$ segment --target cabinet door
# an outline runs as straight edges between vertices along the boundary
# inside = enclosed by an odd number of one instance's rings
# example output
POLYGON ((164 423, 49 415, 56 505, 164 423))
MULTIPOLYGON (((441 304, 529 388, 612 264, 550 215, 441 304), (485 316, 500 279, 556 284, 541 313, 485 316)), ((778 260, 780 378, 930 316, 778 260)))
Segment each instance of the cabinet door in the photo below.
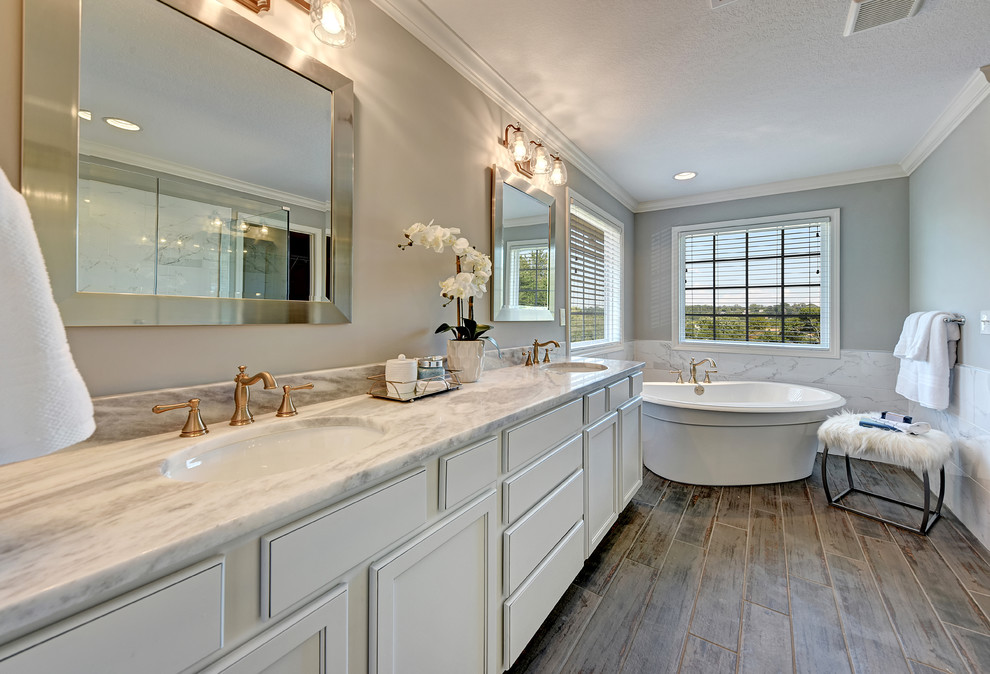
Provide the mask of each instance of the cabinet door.
POLYGON ((617 519, 618 507, 617 475, 618 467, 617 444, 617 413, 613 412, 597 423, 584 430, 585 470, 586 487, 585 494, 585 517, 587 525, 586 529, 588 538, 586 554, 589 556, 617 519))
POLYGON ((642 398, 637 397, 623 405, 619 410, 620 495, 621 495, 620 511, 628 504, 642 483, 643 464, 642 455, 642 398))
POLYGON ((496 491, 490 490, 370 567, 370 644, 369 671, 381 673, 405 672, 434 674, 496 671, 496 539, 498 524, 496 491))
POLYGON ((347 674, 347 587, 341 584, 325 595, 270 628, 207 669, 201 674, 332 674, 347 674))

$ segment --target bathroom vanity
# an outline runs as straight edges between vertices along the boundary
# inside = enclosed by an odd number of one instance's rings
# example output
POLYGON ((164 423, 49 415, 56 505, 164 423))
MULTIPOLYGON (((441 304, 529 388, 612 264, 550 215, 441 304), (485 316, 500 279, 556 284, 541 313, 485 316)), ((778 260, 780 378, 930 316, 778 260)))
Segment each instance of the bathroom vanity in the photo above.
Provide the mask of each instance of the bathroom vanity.
POLYGON ((245 479, 227 480, 222 472, 196 483, 163 477, 162 465, 193 454, 203 440, 161 436, 63 452, 0 470, 0 645, 0 673, 52 671, 147 672, 501 672, 513 663, 641 484, 641 363, 603 360, 604 371, 570 371, 517 366, 486 372, 482 382, 408 404, 360 396, 306 407, 291 421, 266 415, 249 428, 214 427, 207 438, 216 446, 237 442, 243 432, 263 437, 344 424, 371 425, 381 434, 372 444, 349 453, 331 452, 326 463, 245 479))

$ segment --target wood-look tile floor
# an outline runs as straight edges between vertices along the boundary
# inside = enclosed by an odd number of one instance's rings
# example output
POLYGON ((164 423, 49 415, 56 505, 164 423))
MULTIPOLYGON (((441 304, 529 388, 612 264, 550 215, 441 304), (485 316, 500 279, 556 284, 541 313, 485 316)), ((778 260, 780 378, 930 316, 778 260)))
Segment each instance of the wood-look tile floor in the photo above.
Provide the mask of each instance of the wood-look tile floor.
MULTIPOLYGON (((748 487, 701 487, 669 482, 647 471, 641 489, 512 668, 510 673, 601 672, 654 673, 782 672, 873 673, 990 672, 990 553, 946 510, 927 538, 828 506, 817 467, 809 479, 784 484, 748 487)), ((884 464, 854 461, 854 480, 865 489, 918 504, 921 500, 921 482, 908 471, 884 464)), ((857 494, 849 505, 896 520, 920 521, 919 512, 857 494)), ((842 460, 829 460, 830 485, 836 494, 847 485, 842 460)))

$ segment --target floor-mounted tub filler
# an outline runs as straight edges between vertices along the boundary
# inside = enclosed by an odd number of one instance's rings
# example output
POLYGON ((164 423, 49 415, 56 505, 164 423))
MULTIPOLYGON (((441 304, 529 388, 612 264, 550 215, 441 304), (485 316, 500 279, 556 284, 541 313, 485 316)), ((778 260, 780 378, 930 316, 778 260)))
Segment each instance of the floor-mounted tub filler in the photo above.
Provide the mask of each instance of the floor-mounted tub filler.
POLYGON ((845 398, 832 392, 802 385, 756 381, 750 382, 720 382, 702 385, 659 382, 645 383, 643 393, 643 453, 645 466, 658 475, 677 482, 702 485, 739 485, 777 483, 806 478, 811 474, 818 445, 817 430, 822 421, 845 404, 845 398))

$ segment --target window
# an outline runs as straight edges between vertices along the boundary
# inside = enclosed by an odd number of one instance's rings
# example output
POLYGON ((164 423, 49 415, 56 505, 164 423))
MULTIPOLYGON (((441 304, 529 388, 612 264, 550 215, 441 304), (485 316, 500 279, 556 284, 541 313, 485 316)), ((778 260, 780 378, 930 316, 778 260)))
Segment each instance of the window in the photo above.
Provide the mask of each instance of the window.
POLYGON ((621 251, 622 231, 620 226, 585 201, 572 198, 570 206, 568 270, 569 340, 572 349, 592 348, 621 342, 621 251))
POLYGON ((675 348, 693 348, 718 346, 718 350, 757 353, 793 353, 838 357, 838 209, 825 211, 677 227, 672 230, 675 299, 673 323, 675 348))
POLYGON ((512 306, 549 308, 550 263, 549 248, 545 239, 541 240, 511 242, 507 243, 509 266, 509 281, 508 304, 512 306))

